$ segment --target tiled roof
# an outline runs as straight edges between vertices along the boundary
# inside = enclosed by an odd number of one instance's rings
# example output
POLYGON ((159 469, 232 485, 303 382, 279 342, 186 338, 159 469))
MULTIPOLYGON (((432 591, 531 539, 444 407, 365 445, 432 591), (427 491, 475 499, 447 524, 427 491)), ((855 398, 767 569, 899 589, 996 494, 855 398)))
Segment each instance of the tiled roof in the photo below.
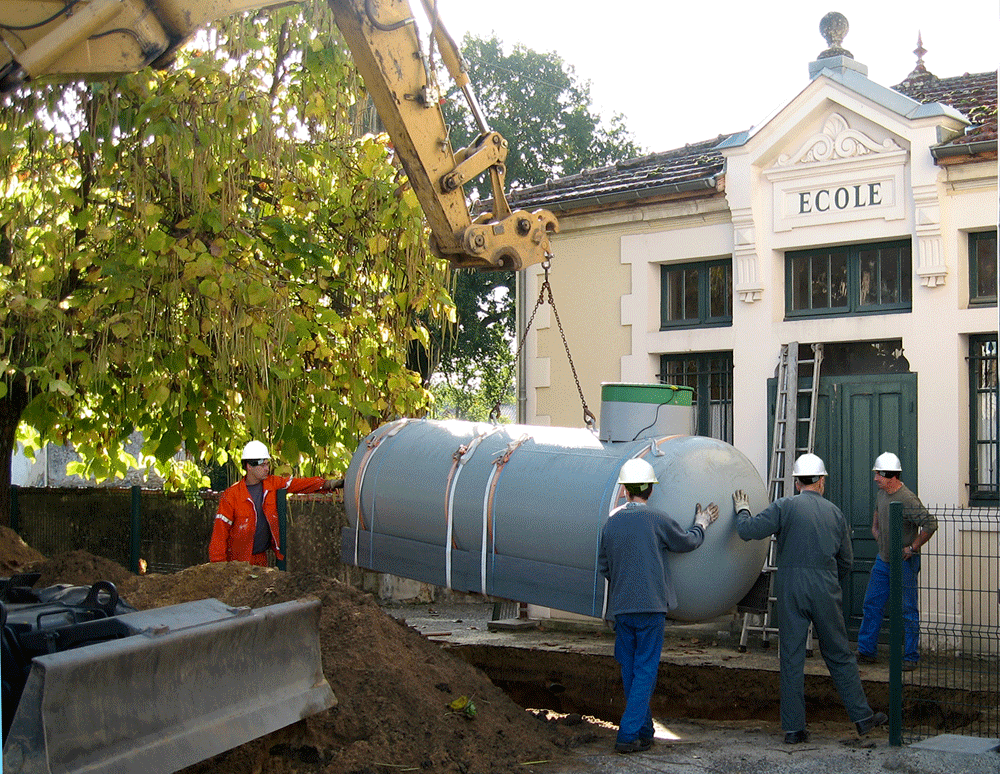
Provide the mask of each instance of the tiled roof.
POLYGON ((955 108, 973 123, 962 136, 948 143, 954 145, 993 140, 997 141, 997 71, 946 78, 939 78, 919 67, 893 89, 921 103, 943 103, 955 108))
POLYGON ((724 166, 724 157, 713 148, 727 136, 723 135, 676 149, 627 160, 607 167, 586 171, 512 193, 511 200, 517 207, 531 209, 542 207, 559 210, 608 205, 641 199, 645 200, 691 190, 714 191, 724 166))
MULTIPOLYGON (((513 192, 511 196, 511 205, 529 210, 541 207, 556 211, 602 209, 636 200, 647 201, 671 194, 700 191, 707 193, 718 190, 724 168, 724 157, 715 147, 729 136, 725 135, 672 150, 632 159, 609 166, 549 181, 545 184, 513 192)), ((950 78, 939 78, 919 68, 893 89, 921 103, 938 102, 950 105, 964 114, 973 123, 963 136, 951 141, 947 146, 997 140, 997 72, 969 74, 950 78)))

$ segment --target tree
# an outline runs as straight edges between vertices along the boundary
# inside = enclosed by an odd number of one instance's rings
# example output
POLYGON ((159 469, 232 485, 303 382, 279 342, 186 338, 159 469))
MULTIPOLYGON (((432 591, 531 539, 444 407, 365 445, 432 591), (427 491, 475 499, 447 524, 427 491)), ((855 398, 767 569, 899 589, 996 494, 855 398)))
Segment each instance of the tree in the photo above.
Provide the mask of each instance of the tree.
POLYGON ((122 474, 133 461, 121 449, 133 429, 144 434, 144 451, 178 485, 183 473, 170 463, 181 448, 201 463, 220 462, 252 436, 269 440, 287 464, 323 473, 343 468, 361 437, 386 418, 422 413, 429 398, 418 377, 402 365, 411 340, 430 342, 424 322, 451 315, 446 264, 430 256, 419 206, 394 163, 385 137, 355 138, 362 86, 325 3, 317 2, 229 20, 196 47, 187 47, 169 72, 144 71, 109 84, 50 86, 19 94, 0 107, 0 301, 0 450, 0 519, 8 519, 10 456, 19 424, 30 449, 48 441, 71 443, 83 459, 83 473, 102 478, 122 474))
MULTIPOLYGON (((509 144, 506 172, 507 187, 512 191, 546 182, 550 178, 575 174, 587 168, 604 166, 639 154, 621 115, 614 115, 607 125, 593 109, 589 83, 579 81, 574 70, 556 52, 540 53, 517 44, 508 52, 496 36, 485 38, 466 36, 462 45, 472 84, 492 128, 504 136, 509 144)), ((504 372, 511 342, 515 336, 515 280, 513 272, 460 272, 456 272, 457 335, 441 340, 442 359, 438 368, 447 384, 474 392, 486 376, 504 372), (493 332, 498 325, 502 335, 493 332)), ((454 93, 444 107, 455 147, 466 147, 479 133, 461 94, 454 93)), ((474 184, 470 194, 481 202, 491 198, 488 181, 482 179, 474 184)))

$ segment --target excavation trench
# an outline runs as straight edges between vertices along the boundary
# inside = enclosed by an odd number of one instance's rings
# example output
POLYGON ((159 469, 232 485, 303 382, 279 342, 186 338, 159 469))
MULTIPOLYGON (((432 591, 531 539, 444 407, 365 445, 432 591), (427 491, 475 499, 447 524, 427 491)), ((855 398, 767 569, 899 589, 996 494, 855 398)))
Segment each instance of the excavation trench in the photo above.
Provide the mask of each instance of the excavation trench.
MULTIPOLYGON (((623 708, 623 694, 618 665, 610 655, 462 644, 451 647, 455 653, 484 672, 519 705, 526 708, 546 709, 562 713, 588 715, 617 723, 623 708)), ((779 722, 779 676, 776 671, 730 667, 713 664, 680 664, 663 661, 660 666, 657 684, 651 707, 656 719, 754 720, 779 722)), ((807 715, 811 721, 846 721, 845 712, 829 676, 807 674, 805 680, 807 715)), ((885 706, 888 699, 887 684, 866 681, 865 690, 873 706, 885 706)))

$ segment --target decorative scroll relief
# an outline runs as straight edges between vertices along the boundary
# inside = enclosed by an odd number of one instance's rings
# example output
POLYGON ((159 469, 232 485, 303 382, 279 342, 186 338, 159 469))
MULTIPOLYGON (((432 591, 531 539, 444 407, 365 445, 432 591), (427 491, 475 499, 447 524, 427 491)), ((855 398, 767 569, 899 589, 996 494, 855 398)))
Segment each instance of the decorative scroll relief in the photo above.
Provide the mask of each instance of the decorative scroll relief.
POLYGON ((791 165, 854 158, 867 155, 902 150, 896 142, 889 138, 880 143, 862 132, 851 128, 845 118, 836 112, 829 116, 822 132, 808 139, 794 154, 778 156, 777 167, 786 167, 791 165))

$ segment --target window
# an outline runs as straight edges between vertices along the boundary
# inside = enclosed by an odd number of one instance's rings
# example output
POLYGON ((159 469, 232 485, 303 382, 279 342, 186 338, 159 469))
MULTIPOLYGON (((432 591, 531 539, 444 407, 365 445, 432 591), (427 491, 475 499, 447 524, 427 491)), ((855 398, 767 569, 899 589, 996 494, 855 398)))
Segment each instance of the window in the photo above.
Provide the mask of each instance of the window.
POLYGON ((663 383, 694 388, 693 403, 696 414, 695 434, 719 439, 731 444, 733 440, 733 359, 731 351, 679 355, 661 355, 659 380, 663 383))
POLYGON ((969 234, 970 299, 970 304, 997 305, 997 231, 993 231, 969 234))
POLYGON ((970 337, 969 371, 970 381, 970 502, 1000 503, 1000 475, 998 471, 998 460, 1000 449, 1000 415, 998 411, 998 342, 996 334, 970 337))
POLYGON ((911 249, 908 241, 880 244, 842 247, 790 252, 786 255, 786 317, 798 317, 829 315, 853 315, 909 311, 911 307, 911 249))
POLYGON ((705 326, 724 326, 732 324, 732 263, 730 259, 715 261, 661 266, 661 330, 669 328, 705 326))

